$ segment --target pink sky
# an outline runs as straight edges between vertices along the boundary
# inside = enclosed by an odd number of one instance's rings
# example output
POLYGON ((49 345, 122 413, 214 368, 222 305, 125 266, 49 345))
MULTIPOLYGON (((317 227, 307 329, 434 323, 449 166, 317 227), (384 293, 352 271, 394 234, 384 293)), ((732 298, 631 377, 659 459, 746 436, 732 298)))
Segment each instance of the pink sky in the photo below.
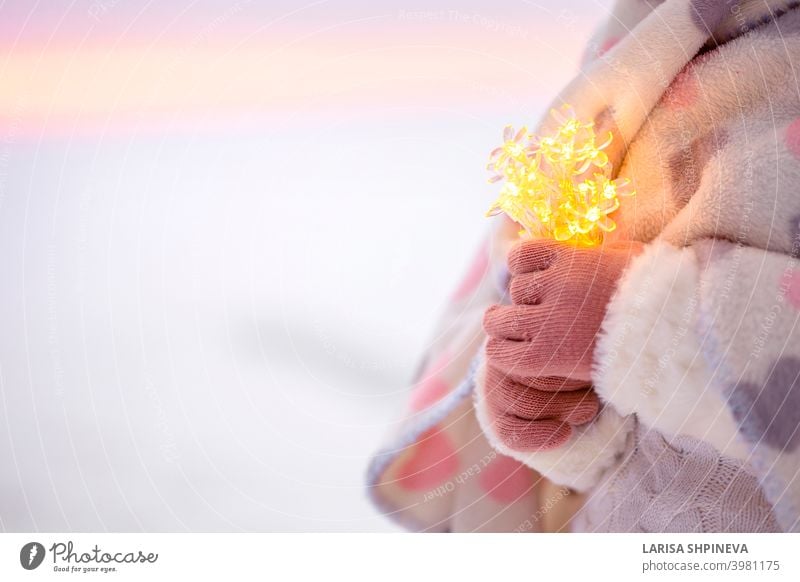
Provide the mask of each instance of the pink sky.
POLYGON ((18 135, 48 135, 118 131, 149 126, 248 123, 290 116, 300 120, 342 111, 368 112, 375 104, 418 110, 468 103, 493 107, 499 102, 555 93, 576 67, 580 49, 604 9, 588 0, 566 11, 557 3, 500 2, 489 13, 484 3, 419 3, 382 3, 371 7, 363 2, 314 2, 298 9, 296 3, 270 3, 269 8, 250 2, 231 3, 209 2, 144 5, 115 0, 92 0, 59 9, 56 4, 9 3, 0 9, 0 123, 18 135))

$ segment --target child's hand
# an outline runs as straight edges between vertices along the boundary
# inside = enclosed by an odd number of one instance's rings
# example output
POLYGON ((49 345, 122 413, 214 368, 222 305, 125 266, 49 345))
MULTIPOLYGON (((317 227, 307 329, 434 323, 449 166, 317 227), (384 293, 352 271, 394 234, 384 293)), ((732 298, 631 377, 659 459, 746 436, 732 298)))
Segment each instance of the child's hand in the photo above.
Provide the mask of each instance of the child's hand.
POLYGON ((589 383, 595 340, 617 282, 630 259, 643 249, 642 243, 626 241, 594 248, 580 248, 547 240, 534 240, 520 243, 511 249, 508 260, 511 277, 509 285, 512 306, 496 305, 489 308, 484 316, 484 328, 489 337, 486 352, 488 365, 517 377, 562 377, 589 383))
POLYGON ((570 438, 574 427, 591 421, 598 413, 599 402, 590 385, 592 358, 596 337, 617 282, 630 259, 641 251, 643 244, 630 242, 610 244, 599 248, 577 248, 556 242, 536 240, 520 243, 509 252, 510 292, 513 306, 492 306, 485 314, 484 327, 489 337, 486 352, 486 374, 483 395, 498 438, 509 448, 520 451, 540 451, 558 447, 570 438))
POLYGON ((487 364, 485 379, 482 389, 487 412, 492 423, 493 432, 502 443, 511 449, 519 451, 541 451, 559 447, 571 437, 573 427, 590 421, 597 415, 599 404, 597 396, 588 384, 555 377, 539 378, 517 378, 487 364))

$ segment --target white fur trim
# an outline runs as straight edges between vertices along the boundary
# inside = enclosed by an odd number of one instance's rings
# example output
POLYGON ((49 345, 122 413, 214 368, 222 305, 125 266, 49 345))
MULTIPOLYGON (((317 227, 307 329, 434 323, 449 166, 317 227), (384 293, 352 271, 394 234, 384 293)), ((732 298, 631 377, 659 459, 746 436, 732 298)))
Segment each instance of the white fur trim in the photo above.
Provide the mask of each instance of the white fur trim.
POLYGON ((481 366, 476 375, 475 405, 477 418, 482 429, 491 444, 496 450, 517 460, 536 470, 544 476, 558 484, 567 486, 579 491, 586 491, 599 483, 604 473, 618 463, 626 449, 627 438, 633 427, 632 419, 620 417, 613 409, 606 408, 590 423, 576 428, 571 438, 559 448, 541 452, 521 452, 510 448, 501 442, 496 434, 484 397, 485 377, 485 366, 481 366))
POLYGON ((703 354, 702 338, 694 328, 701 299, 701 274, 692 249, 679 249, 658 240, 647 246, 643 254, 635 259, 626 271, 607 310, 594 356, 593 381, 600 397, 623 415, 635 413, 643 424, 669 435, 687 435, 709 442, 722 453, 742 459, 747 457, 747 450, 737 437, 737 426, 714 380, 714 370, 710 369, 703 354))

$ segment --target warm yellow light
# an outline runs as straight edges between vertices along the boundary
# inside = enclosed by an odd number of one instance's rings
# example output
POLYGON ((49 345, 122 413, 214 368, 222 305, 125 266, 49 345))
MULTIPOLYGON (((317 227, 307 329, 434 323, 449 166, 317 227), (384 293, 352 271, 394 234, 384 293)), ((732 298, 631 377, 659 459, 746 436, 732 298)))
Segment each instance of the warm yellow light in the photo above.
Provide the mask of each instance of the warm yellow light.
POLYGON ((487 214, 491 216, 504 213, 523 227, 521 233, 534 237, 546 237, 588 246, 600 244, 604 232, 612 232, 617 227, 609 215, 619 207, 619 196, 634 196, 629 180, 622 178, 612 179, 613 167, 604 151, 612 141, 610 131, 606 140, 598 145, 593 122, 584 123, 578 120, 570 107, 566 105, 550 112, 559 124, 558 129, 551 135, 534 137, 524 127, 515 133, 511 125, 504 129, 504 143, 491 153, 488 169, 493 172, 490 182, 504 181, 499 196, 487 214))

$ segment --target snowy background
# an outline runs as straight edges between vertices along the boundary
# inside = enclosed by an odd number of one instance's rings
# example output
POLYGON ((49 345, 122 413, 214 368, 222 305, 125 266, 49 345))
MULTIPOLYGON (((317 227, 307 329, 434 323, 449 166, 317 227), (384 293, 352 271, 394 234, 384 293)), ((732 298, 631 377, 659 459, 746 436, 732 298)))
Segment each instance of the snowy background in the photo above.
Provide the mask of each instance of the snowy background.
POLYGON ((11 531, 291 531, 389 530, 394 527, 372 509, 362 492, 366 460, 399 416, 407 385, 439 311, 486 227, 484 212, 494 193, 485 181, 484 163, 506 123, 535 122, 547 102, 575 71, 583 45, 606 11, 606 1, 361 1, 275 2, 74 0, 0 3, 0 529, 11 531))

